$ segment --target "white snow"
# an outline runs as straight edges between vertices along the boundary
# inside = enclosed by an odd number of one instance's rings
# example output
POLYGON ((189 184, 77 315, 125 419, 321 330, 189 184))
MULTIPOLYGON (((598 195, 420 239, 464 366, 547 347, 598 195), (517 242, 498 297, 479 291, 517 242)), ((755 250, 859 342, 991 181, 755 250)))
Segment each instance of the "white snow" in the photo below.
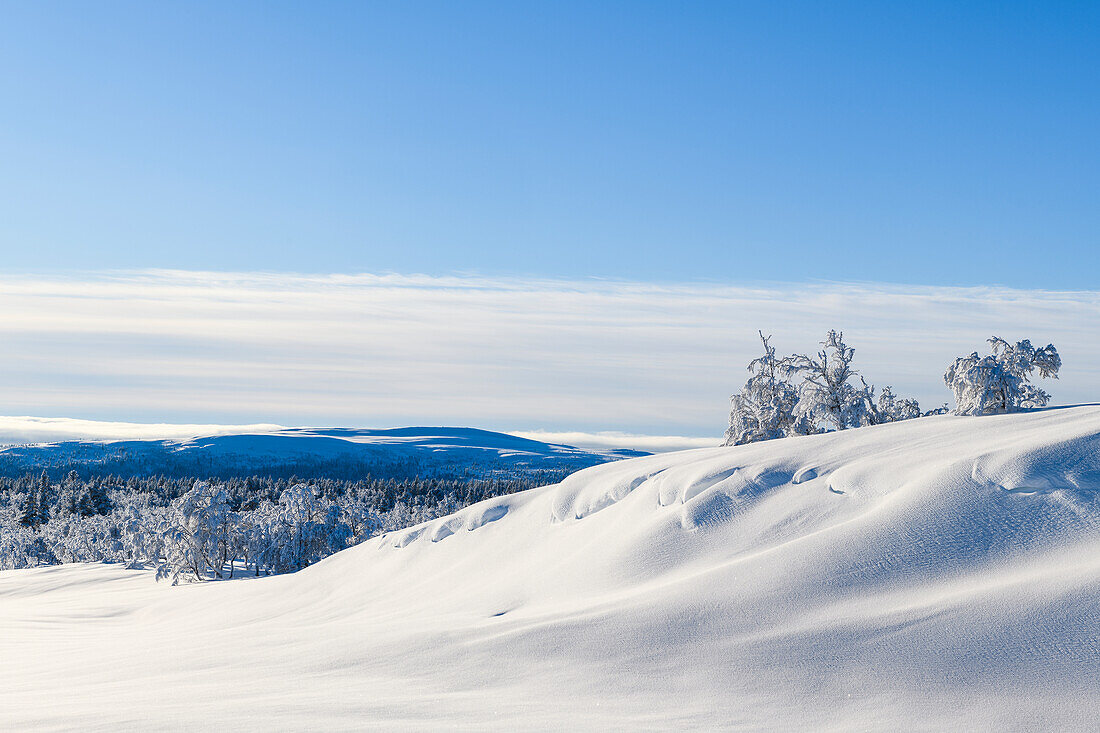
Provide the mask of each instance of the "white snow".
POLYGON ((4 727, 15 729, 483 729, 1093 730, 1100 700, 1100 405, 984 417, 939 416, 831 434, 643 457, 589 468, 556 485, 484 502, 428 524, 377 538, 293 575, 176 587, 155 584, 150 573, 113 566, 78 565, 0 572, 0 708, 4 727))

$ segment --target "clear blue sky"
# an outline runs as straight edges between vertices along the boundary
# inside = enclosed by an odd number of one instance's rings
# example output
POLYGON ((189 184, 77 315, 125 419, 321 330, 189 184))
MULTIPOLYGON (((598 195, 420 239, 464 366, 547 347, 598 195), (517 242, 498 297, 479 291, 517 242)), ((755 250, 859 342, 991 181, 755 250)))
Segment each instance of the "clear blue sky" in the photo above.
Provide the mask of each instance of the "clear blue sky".
POLYGON ((568 277, 607 276, 646 280, 846 280, 1096 289, 1100 279, 1100 3, 1009 2, 651 3, 28 3, 4 2, 0 30, 0 246, 5 270, 167 268, 317 272, 470 272, 568 277))

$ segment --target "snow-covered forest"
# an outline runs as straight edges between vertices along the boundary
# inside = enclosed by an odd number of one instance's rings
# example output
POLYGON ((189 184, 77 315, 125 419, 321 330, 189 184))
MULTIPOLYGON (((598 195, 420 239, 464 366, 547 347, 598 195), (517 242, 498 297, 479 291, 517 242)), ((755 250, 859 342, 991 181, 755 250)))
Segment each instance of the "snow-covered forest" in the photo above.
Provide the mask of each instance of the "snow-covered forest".
POLYGON ((327 429, 292 428, 264 434, 234 434, 182 440, 71 441, 0 448, 0 569, 74 562, 119 562, 134 567, 157 567, 160 576, 174 582, 290 572, 380 533, 443 516, 477 501, 559 481, 579 469, 640 453, 629 451, 591 451, 471 428, 327 429))
POLYGON ((469 504, 548 483, 544 473, 491 478, 321 479, 305 483, 274 476, 203 480, 197 478, 93 476, 83 478, 74 471, 56 482, 46 472, 0 479, 0 570, 70 562, 118 562, 133 567, 157 567, 158 576, 172 582, 291 572, 375 535, 449 514, 469 504))

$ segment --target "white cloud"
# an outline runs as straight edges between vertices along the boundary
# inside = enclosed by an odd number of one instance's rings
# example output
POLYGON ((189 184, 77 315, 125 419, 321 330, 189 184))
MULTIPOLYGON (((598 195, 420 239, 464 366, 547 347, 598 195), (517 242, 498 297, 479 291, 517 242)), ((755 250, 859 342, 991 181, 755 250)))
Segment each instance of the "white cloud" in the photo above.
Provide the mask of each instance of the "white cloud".
POLYGON ((571 431, 554 432, 550 431, 536 430, 534 431, 510 431, 513 435, 543 442, 569 445, 585 449, 599 450, 614 449, 627 449, 645 451, 654 453, 685 450, 697 448, 710 448, 721 444, 721 437, 698 437, 643 435, 609 431, 594 433, 571 431))
MULTIPOLYGON (((284 430, 284 426, 266 423, 233 425, 221 424, 184 424, 101 421, 67 418, 48 418, 25 416, 0 416, 0 446, 71 441, 167 440, 186 440, 205 436, 266 433, 284 430)), ((565 444, 588 449, 631 449, 652 452, 663 452, 715 446, 720 442, 717 437, 701 438, 670 436, 640 435, 608 431, 596 433, 573 431, 558 432, 535 430, 531 431, 510 431, 513 435, 549 443, 565 444)))
POLYGON ((1056 343, 1064 358, 1063 379, 1049 386, 1059 403, 1095 400, 1100 396, 1100 293, 845 284, 735 286, 711 283, 661 285, 631 282, 383 275, 285 275, 153 271, 60 277, 0 276, 0 333, 6 353, 0 364, 0 410, 124 420, 362 425, 461 424, 497 429, 719 435, 724 428, 728 395, 744 381, 744 364, 757 352, 756 328, 772 334, 780 351, 811 350, 829 327, 843 328, 867 378, 936 405, 951 397, 939 378, 951 357, 981 348, 989 334, 1056 343))
POLYGON ((269 424, 237 425, 166 424, 151 424, 97 421, 65 418, 44 418, 24 416, 0 416, 0 445, 12 445, 69 441, 154 440, 185 440, 202 436, 250 433, 265 433, 280 429, 281 426, 269 424))

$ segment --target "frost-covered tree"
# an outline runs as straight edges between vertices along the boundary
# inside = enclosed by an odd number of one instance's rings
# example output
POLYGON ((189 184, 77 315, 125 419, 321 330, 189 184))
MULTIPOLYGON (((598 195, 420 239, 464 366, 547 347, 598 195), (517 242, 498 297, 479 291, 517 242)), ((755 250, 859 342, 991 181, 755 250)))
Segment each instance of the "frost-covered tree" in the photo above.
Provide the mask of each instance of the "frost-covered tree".
POLYGON ((1030 382, 1031 375, 1037 372, 1040 378, 1056 378, 1061 365, 1061 358, 1052 344, 1036 349, 1027 339, 1013 344, 995 336, 989 339, 992 355, 979 356, 976 351, 968 356, 956 358, 945 372, 944 381, 953 391, 956 402, 956 415, 981 415, 1005 413, 1024 409, 1046 406, 1051 395, 1030 382))
POLYGON ((813 357, 802 355, 794 357, 793 364, 803 377, 799 390, 799 400, 795 410, 795 414, 816 423, 821 423, 828 429, 841 430, 875 423, 875 408, 873 400, 873 390, 862 381, 857 385, 852 382, 859 374, 852 366, 855 350, 843 343, 843 332, 830 330, 821 344, 823 348, 813 357))
POLYGON ((0 527, 0 570, 16 569, 31 566, 37 563, 38 543, 42 540, 35 532, 18 522, 9 522, 0 527))
POLYGON ((61 485, 58 493, 57 514, 64 515, 70 515, 78 512, 79 495, 83 488, 83 482, 81 482, 78 474, 74 471, 70 471, 61 485))
POLYGON ((43 471, 36 486, 30 487, 22 500, 20 510, 20 523, 24 526, 37 530, 41 526, 50 520, 50 513, 51 485, 47 474, 43 471))
POLYGON ((241 561, 247 574, 250 569, 254 575, 259 576, 263 567, 264 552, 269 544, 268 530, 272 525, 273 507, 271 503, 266 501, 259 504, 251 510, 239 512, 232 541, 233 545, 231 552, 233 557, 241 561))
POLYGON ((164 555, 157 569, 157 579, 170 579, 175 585, 184 574, 191 573, 196 580, 204 580, 210 573, 219 579, 228 560, 231 541, 233 513, 229 509, 225 490, 204 481, 197 481, 191 490, 170 503, 167 515, 159 530, 164 542, 164 555))
POLYGON ((59 517, 42 526, 41 537, 54 554, 59 562, 114 562, 122 560, 122 545, 118 524, 113 518, 100 515, 84 516, 76 514, 59 517))
POLYGON ((77 508, 78 512, 85 516, 109 514, 112 508, 106 485, 97 478, 93 478, 78 491, 77 508))
MULTIPOLYGON (((353 538, 363 538, 372 536, 382 530, 382 519, 377 512, 373 511, 367 503, 360 501, 349 499, 340 503, 342 511, 342 520, 350 529, 353 538)), ((456 505, 455 511, 460 507, 456 505)))
POLYGON ((129 568, 133 569, 143 567, 146 562, 157 563, 163 552, 164 542, 157 530, 158 524, 164 523, 164 508, 151 506, 147 500, 139 503, 131 499, 124 508, 118 510, 118 524, 123 558, 129 568))
POLYGON ((50 508, 50 487, 48 481, 45 481, 43 485, 38 490, 36 499, 37 501, 37 524, 41 525, 49 522, 51 513, 50 508))
POLYGON ((750 362, 747 368, 750 375, 741 391, 731 397, 731 408, 729 424, 726 432, 724 446, 737 445, 811 432, 808 422, 795 416, 795 407, 799 399, 798 390, 793 380, 798 373, 795 357, 777 357, 775 349, 770 343, 770 338, 758 332, 762 342, 764 353, 750 362))
MULTIPOLYGON (((888 385, 882 391, 874 402, 873 417, 873 423, 879 424, 921 417, 922 413, 918 401, 914 399, 900 397, 894 393, 892 387, 888 385)), ((869 394, 873 394, 874 387, 868 387, 864 384, 869 394)))
POLYGON ((19 503, 19 522, 22 526, 34 529, 39 526, 38 511, 38 492, 33 488, 21 496, 19 503))
POLYGON ((853 366, 855 350, 844 343, 841 331, 830 330, 816 356, 796 355, 779 358, 767 338, 760 334, 765 353, 749 364, 750 377, 741 391, 731 398, 730 420, 724 445, 735 445, 791 435, 806 435, 828 430, 841 430, 922 416, 916 400, 899 397, 888 385, 876 399, 874 386, 866 383, 853 366))
POLYGON ((351 528, 341 520, 341 511, 338 505, 319 496, 312 487, 299 483, 283 492, 279 500, 279 510, 275 517, 279 529, 271 534, 276 543, 272 549, 272 560, 277 572, 291 572, 301 569, 338 550, 346 547, 351 536, 351 528))
POLYGON ((39 534, 35 534, 30 542, 23 550, 25 555, 23 567, 36 567, 42 565, 50 565, 57 564, 58 560, 49 543, 39 534))

